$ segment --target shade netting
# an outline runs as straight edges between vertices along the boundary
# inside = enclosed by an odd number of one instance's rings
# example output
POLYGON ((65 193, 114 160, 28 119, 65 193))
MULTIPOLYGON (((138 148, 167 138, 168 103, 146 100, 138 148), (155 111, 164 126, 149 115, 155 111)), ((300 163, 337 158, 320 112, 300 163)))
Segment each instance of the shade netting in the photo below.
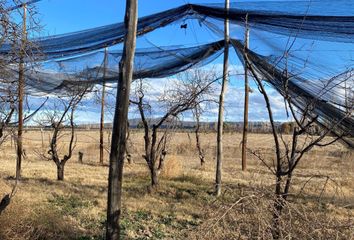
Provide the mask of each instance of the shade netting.
MULTIPOLYGON (((338 135, 346 134, 346 143, 353 146, 352 138, 354 134, 353 105, 354 79, 353 72, 354 34, 354 1, 341 0, 335 1, 326 0, 322 1, 271 1, 233 2, 227 12, 222 4, 189 4, 140 18, 138 22, 138 37, 150 34, 157 30, 162 31, 170 27, 187 29, 192 20, 201 29, 207 29, 217 38, 189 47, 185 46, 165 47, 138 48, 136 53, 134 78, 160 78, 174 75, 192 67, 203 66, 218 58, 224 47, 224 41, 219 41, 223 36, 223 23, 225 19, 230 19, 232 44, 243 64, 245 53, 258 76, 285 97, 289 97, 298 110, 304 112, 309 105, 314 106, 313 114, 317 115, 318 123, 325 127, 334 122, 338 122, 333 131, 338 135), (245 49, 240 38, 245 30, 246 20, 251 33, 250 49, 245 49)), ((88 87, 97 84, 118 82, 118 64, 123 53, 119 50, 109 50, 105 55, 104 48, 118 45, 123 42, 126 31, 122 22, 110 25, 59 35, 30 39, 32 48, 24 60, 28 62, 35 59, 35 64, 27 64, 26 73, 26 82, 28 91, 33 94, 61 94, 76 86, 88 87)), ((18 77, 17 63, 13 62, 3 68, 4 75, 14 83, 18 77)), ((5 59, 16 51, 15 46, 5 42, 0 46, 0 56, 5 59)), ((199 28, 192 28, 197 36, 199 28)))

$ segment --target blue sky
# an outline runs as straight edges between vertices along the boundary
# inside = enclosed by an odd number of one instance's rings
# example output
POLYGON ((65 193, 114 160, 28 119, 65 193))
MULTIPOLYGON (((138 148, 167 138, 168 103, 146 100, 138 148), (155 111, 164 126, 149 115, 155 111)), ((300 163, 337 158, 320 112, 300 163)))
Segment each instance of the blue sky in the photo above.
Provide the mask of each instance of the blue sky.
MULTIPOLYGON (((100 26, 123 21, 125 6, 125 0, 43 0, 37 4, 39 15, 40 23, 43 27, 41 36, 66 33, 100 26)), ((180 28, 178 24, 172 26, 157 30, 143 37, 138 40, 138 47, 144 47, 151 46, 151 43, 159 46, 180 45, 186 46, 206 43, 218 40, 223 36, 213 35, 206 27, 202 27, 194 21, 188 21, 188 28, 185 30, 180 28)), ((232 78, 226 98, 226 120, 231 121, 241 121, 243 114, 243 93, 244 91, 242 78, 232 78)), ((192 0, 194 1, 180 0, 140 0, 138 12, 140 17, 166 10, 188 3, 212 3, 221 1, 192 0)), ((257 91, 254 91, 250 98, 250 121, 259 121, 267 120, 267 115, 262 97, 257 91)), ((99 122, 99 106, 87 101, 88 106, 82 107, 79 121, 84 122, 99 122)), ((285 114, 283 101, 279 95, 274 91, 270 91, 275 113, 276 119, 282 121, 287 120, 285 114)), ((251 30, 251 49, 257 50, 258 53, 269 54, 269 46, 259 44, 260 40, 274 36, 261 34, 263 33, 254 34, 251 30)), ((232 49, 230 49, 231 54, 230 57, 231 72, 235 69, 242 69, 241 64, 232 49)), ((169 79, 159 79, 155 80, 150 80, 155 94, 158 88, 162 92, 161 84, 165 84, 167 88, 169 79)), ((206 114, 204 120, 211 121, 216 121, 216 112, 217 106, 215 105, 206 114)), ((231 36, 237 38, 243 39, 243 27, 232 28, 231 36)), ((222 61, 222 55, 210 65, 219 65, 222 61)), ((154 116, 158 116, 162 114, 160 111, 156 111, 154 116)), ((130 116, 137 117, 132 109, 130 116)), ((256 86, 251 82, 251 87, 256 90, 256 86)), ((190 120, 191 116, 186 114, 186 119, 190 120)), ((110 121, 110 114, 106 117, 110 121)), ((279 38, 278 41, 286 41, 279 38)))
MULTIPOLYGON (((122 22, 123 20, 125 8, 125 0, 43 0, 37 4, 41 17, 41 22, 45 25, 45 29, 48 34, 57 34, 75 31, 100 26, 117 22, 122 22)), ((140 0, 139 3, 138 10, 139 16, 143 16, 152 14, 185 4, 188 1, 182 0, 140 0)), ((207 1, 195 0, 192 3, 204 3, 207 1)))
MULTIPOLYGON (((125 6, 125 1, 121 0, 106 0, 102 1, 92 0, 43 0, 37 4, 39 13, 38 17, 43 28, 41 35, 43 36, 59 34, 97 27, 104 25, 123 21, 125 6)), ((149 45, 148 41, 154 44, 167 46, 172 45, 192 45, 210 42, 220 39, 219 36, 212 35, 204 29, 197 29, 198 35, 195 34, 192 27, 198 27, 195 22, 189 22, 190 28, 186 30, 179 29, 179 25, 156 30, 156 32, 149 34, 138 41, 139 46, 145 47, 149 45)), ((229 87, 226 115, 226 120, 241 120, 242 113, 240 110, 244 104, 239 101, 243 91, 242 84, 235 84, 233 80, 231 88, 229 87), (235 98, 232 97, 231 93, 237 93, 235 98), (229 106, 234 106, 235 112, 229 106), (235 85, 239 86, 237 89, 235 85)), ((140 17, 183 5, 189 1, 177 0, 170 1, 162 0, 144 1, 140 0, 138 12, 140 17)), ((91 101, 87 101, 87 105, 81 108, 78 121, 85 122, 95 122, 99 121, 99 105, 95 104, 91 101)), ((208 121, 212 121, 216 120, 216 115, 217 105, 214 105, 205 115, 204 120, 208 121)), ((231 50, 230 62, 232 65, 231 70, 236 67, 239 67, 240 63, 233 52, 231 50)), ((163 83, 168 87, 166 79, 149 80, 152 87, 159 86, 163 83)), ((251 120, 264 120, 266 116, 261 117, 259 114, 251 115, 251 120)), ((135 110, 132 109, 130 115, 133 118, 138 117, 135 110)), ((220 64, 223 58, 221 57, 212 64, 220 64)), ((191 120, 191 114, 185 114, 185 119, 191 120)), ((156 110, 154 116, 160 116, 162 113, 156 110)), ((106 115, 107 122, 111 119, 111 114, 106 115)), ((191 3, 205 3, 206 1, 193 1, 191 3)), ((155 91, 155 95, 150 98, 156 97, 160 94, 155 91)), ((162 88, 157 88, 162 91, 162 88)))

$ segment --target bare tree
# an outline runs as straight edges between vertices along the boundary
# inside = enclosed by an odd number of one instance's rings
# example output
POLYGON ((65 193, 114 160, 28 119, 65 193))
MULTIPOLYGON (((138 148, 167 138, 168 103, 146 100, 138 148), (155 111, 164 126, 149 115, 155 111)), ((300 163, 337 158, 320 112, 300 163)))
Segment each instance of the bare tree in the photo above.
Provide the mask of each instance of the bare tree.
MULTIPOLYGON (((217 104, 217 100, 213 98, 211 93, 213 92, 213 89, 209 89, 208 92, 203 93, 203 101, 196 104, 194 108, 192 110, 196 124, 194 133, 195 133, 196 142, 196 146, 198 153, 198 158, 199 156, 201 166, 205 165, 205 150, 202 145, 202 141, 200 135, 201 127, 200 118, 204 111, 209 107, 209 103, 213 102, 217 104)), ((186 73, 185 74, 188 79, 189 77, 189 81, 212 82, 216 77, 215 70, 211 69, 207 71, 202 71, 197 69, 192 71, 190 71, 186 73)))
MULTIPOLYGON (((26 3, 20 3, 16 9, 22 9, 22 12, 20 13, 22 20, 21 26, 17 25, 16 31, 13 31, 12 38, 8 40, 13 43, 12 49, 12 53, 15 57, 15 61, 18 65, 17 98, 18 107, 17 108, 18 118, 17 123, 18 127, 17 136, 17 150, 16 173, 16 179, 20 181, 21 175, 21 169, 23 153, 23 136, 24 116, 25 92, 25 88, 26 82, 25 73, 28 68, 34 63, 39 56, 38 52, 38 48, 34 42, 29 41, 27 36, 29 32, 33 36, 37 32, 39 32, 41 28, 37 19, 37 11, 35 5, 29 5, 26 3), (34 55, 33 52, 37 52, 34 55)), ((14 3, 18 3, 17 1, 13 1, 14 3)))
MULTIPOLYGON (((1 143, 6 140, 6 138, 9 134, 8 130, 5 134, 5 130, 12 124, 11 121, 16 111, 20 115, 19 110, 16 106, 19 102, 19 97, 15 94, 20 88, 14 88, 16 81, 14 78, 14 69, 15 65, 21 62, 20 57, 25 55, 24 34, 26 28, 25 24, 20 25, 16 22, 16 18, 10 15, 14 12, 7 7, 12 4, 16 5, 19 1, 8 1, 0 0, 0 46, 7 50, 7 52, 1 54, 0 59, 0 116, 0 139, 1 143)), ((16 181, 11 194, 7 194, 2 200, 0 204, 0 214, 10 202, 10 200, 16 191, 17 183, 20 177, 20 170, 22 154, 23 154, 21 136, 23 130, 20 130, 17 139, 19 140, 17 146, 20 150, 17 158, 16 175, 16 181)), ((31 21, 35 19, 35 14, 36 12, 35 7, 31 7, 28 11, 31 21)), ((38 23, 31 25, 32 29, 33 31, 38 24, 38 23)), ((24 119, 22 117, 21 123, 22 125, 24 119)), ((17 121, 18 126, 20 121, 17 121)))
POLYGON ((284 87, 284 98, 292 116, 296 123, 290 139, 285 139, 275 124, 270 100, 265 87, 259 76, 252 66, 246 54, 245 56, 246 62, 253 76, 256 81, 260 91, 264 98, 266 105, 271 126, 275 147, 275 159, 271 165, 267 162, 264 156, 259 152, 250 150, 250 152, 263 162, 267 168, 275 175, 275 194, 273 220, 272 235, 274 239, 282 238, 281 231, 281 215, 288 197, 294 172, 299 163, 303 158, 305 154, 315 147, 322 147, 330 145, 341 139, 349 133, 345 132, 333 135, 335 129, 344 121, 351 118, 353 114, 353 104, 346 106, 345 114, 330 122, 325 123, 319 120, 320 116, 316 112, 316 107, 322 104, 321 96, 339 84, 330 84, 335 81, 346 82, 350 77, 352 80, 352 74, 345 76, 344 79, 333 78, 328 80, 316 97, 307 102, 301 111, 294 105, 287 87, 290 78, 286 73, 284 87), (314 135, 313 128, 315 124, 320 124, 324 130, 314 135), (331 136, 328 141, 327 136, 331 136))
POLYGON ((137 100, 130 100, 131 103, 137 105, 141 119, 144 130, 144 146, 145 152, 143 157, 147 163, 148 167, 150 171, 151 182, 151 186, 154 187, 158 184, 158 176, 163 166, 165 157, 167 153, 166 148, 166 142, 168 134, 168 131, 163 131, 162 136, 158 137, 158 130, 164 122, 170 121, 169 116, 161 119, 155 124, 152 127, 149 120, 146 116, 148 110, 149 112, 152 106, 144 101, 145 94, 144 93, 145 90, 143 84, 143 80, 139 80, 137 88, 135 91, 135 93, 137 100))
POLYGON ((174 122, 178 116, 184 112, 195 109, 205 102, 210 101, 207 97, 208 97, 212 89, 212 84, 217 80, 214 72, 204 72, 201 70, 193 70, 179 75, 179 79, 173 83, 171 89, 167 89, 159 99, 159 103, 163 105, 166 110, 162 117, 152 124, 146 116, 147 112, 151 110, 151 106, 145 98, 146 87, 143 80, 138 80, 135 93, 135 99, 130 101, 138 107, 138 108, 144 130, 144 142, 145 152, 143 156, 150 170, 151 182, 151 186, 154 187, 158 185, 158 176, 164 166, 164 162, 167 152, 167 142, 169 134, 174 122), (163 131, 159 131, 163 125, 166 125, 163 131))
POLYGON ((4 142, 9 134, 6 134, 5 129, 9 126, 14 115, 17 109, 16 105, 18 98, 16 97, 16 93, 17 89, 14 86, 13 71, 8 67, 16 62, 18 54, 10 51, 10 45, 16 45, 19 39, 19 33, 20 29, 16 22, 14 22, 11 16, 9 11, 6 9, 7 3, 6 1, 0 1, 0 47, 8 47, 9 53, 0 55, 0 139, 1 143, 4 142))
POLYGON ((87 92, 87 89, 81 89, 73 93, 69 96, 63 97, 59 97, 53 104, 53 108, 49 109, 44 113, 43 113, 38 122, 43 125, 48 126, 52 129, 52 136, 50 140, 50 146, 47 154, 42 154, 42 157, 52 161, 56 164, 57 168, 57 180, 64 181, 64 168, 67 161, 71 159, 75 145, 75 134, 74 113, 82 99, 87 92), (67 135, 69 135, 69 143, 66 150, 64 154, 62 152, 62 147, 60 147, 60 139, 67 135), (65 129, 69 126, 70 134, 65 133, 65 129))
POLYGON ((193 111, 196 123, 195 129, 196 145, 197 150, 200 161, 201 166, 204 166, 205 162, 205 151, 202 146, 200 135, 200 124, 201 108, 198 104, 194 109, 193 111))

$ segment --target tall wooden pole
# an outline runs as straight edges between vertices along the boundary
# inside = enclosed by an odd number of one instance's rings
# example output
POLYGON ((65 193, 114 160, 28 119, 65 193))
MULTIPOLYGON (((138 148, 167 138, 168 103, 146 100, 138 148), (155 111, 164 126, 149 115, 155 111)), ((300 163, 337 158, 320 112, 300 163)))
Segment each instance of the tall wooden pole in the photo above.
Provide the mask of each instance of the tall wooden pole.
MULTIPOLYGON (((249 94, 248 73, 248 69, 247 64, 244 64, 245 91, 244 110, 244 125, 243 129, 242 150, 242 171, 245 171, 247 167, 247 162, 246 158, 247 158, 246 154, 247 146, 248 123, 248 119, 249 99, 249 94)), ((246 15, 245 30, 245 50, 249 48, 249 35, 248 18, 248 14, 246 15)))
POLYGON ((348 101, 349 100, 348 93, 349 88, 347 88, 347 81, 346 79, 344 83, 345 97, 345 111, 348 115, 350 110, 348 101))
POLYGON ((107 48, 105 48, 104 56, 103 75, 103 82, 102 89, 101 104, 101 108, 100 127, 100 163, 103 164, 104 160, 104 124, 105 98, 105 82, 107 63, 107 48))
MULTIPOLYGON (((227 17, 224 23, 224 31, 225 45, 224 54, 223 73, 223 77, 221 91, 219 99, 219 112, 218 116, 217 135, 217 156, 216 171, 215 192, 216 196, 221 196, 221 177, 222 171, 223 149, 223 129, 224 107, 224 97, 227 85, 228 77, 228 69, 229 47, 229 21, 227 17)), ((225 0, 225 9, 228 14, 229 11, 229 0, 225 0)))
POLYGON ((119 66, 119 75, 115 111, 113 123, 112 137, 110 159, 108 185, 107 217, 106 236, 106 240, 116 240, 120 239, 120 228, 119 221, 122 211, 121 207, 122 189, 123 171, 124 157, 125 157, 128 114, 130 87, 133 75, 133 67, 136 43, 137 19, 138 0, 126 0, 125 26, 126 32, 122 57, 119 66))
POLYGON ((27 7, 25 3, 23 6, 23 22, 22 37, 20 50, 19 55, 19 60, 20 58, 19 65, 19 70, 18 93, 18 125, 17 146, 17 150, 16 173, 16 180, 20 180, 21 176, 21 168, 23 148, 23 141, 22 137, 23 129, 23 109, 24 87, 25 83, 24 74, 24 59, 26 52, 25 52, 27 36, 26 38, 27 31, 26 28, 26 23, 27 7))
POLYGON ((44 135, 43 128, 40 129, 41 133, 41 138, 42 144, 42 148, 44 148, 44 135))

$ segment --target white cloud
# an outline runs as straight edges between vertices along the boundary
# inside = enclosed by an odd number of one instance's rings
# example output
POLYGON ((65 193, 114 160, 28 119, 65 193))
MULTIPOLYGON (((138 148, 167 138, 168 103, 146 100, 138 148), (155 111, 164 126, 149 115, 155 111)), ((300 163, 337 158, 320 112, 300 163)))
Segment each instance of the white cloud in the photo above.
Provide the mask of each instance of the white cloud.
MULTIPOLYGON (((230 121, 243 121, 244 95, 243 77, 241 77, 232 78, 230 83, 228 85, 225 97, 225 120, 230 121)), ((145 94, 145 99, 151 104, 152 108, 151 117, 160 117, 164 112, 164 108, 158 100, 165 90, 171 88, 174 81, 178 81, 178 79, 174 77, 169 78, 153 79, 146 80, 147 90, 145 94)), ((259 92, 257 88, 251 80, 250 85, 254 92, 250 93, 249 108, 249 117, 250 121, 268 121, 268 114, 263 97, 259 92)), ((77 122, 93 123, 99 121, 100 105, 93 101, 94 94, 87 96, 78 110, 77 115, 77 122)), ((270 98, 272 108, 275 119, 279 121, 287 120, 284 107, 284 101, 281 95, 277 93, 274 89, 267 87, 267 91, 270 98)), ((215 101, 211 103, 208 103, 208 108, 203 114, 202 121, 217 121, 218 105, 215 101)), ((221 87, 221 83, 215 83, 215 92, 211 98, 218 102, 221 87)), ((131 104, 129 115, 132 118, 138 118, 139 116, 135 106, 131 104)), ((243 67, 239 65, 233 65, 230 69, 236 73, 243 72, 243 67)), ((110 111, 114 110, 115 99, 111 96, 106 98, 108 103, 112 106, 110 111)), ((193 117, 191 113, 185 113, 183 116, 184 119, 193 120, 193 117)), ((222 64, 217 64, 213 66, 218 71, 222 70, 222 64)), ((107 121, 112 119, 112 114, 107 112, 106 117, 107 121)), ((40 98, 33 98, 34 102, 38 105, 40 101, 40 98)), ((133 82, 132 87, 132 93, 137 83, 138 82, 133 82)), ((114 88, 111 92, 115 92, 114 88)))

